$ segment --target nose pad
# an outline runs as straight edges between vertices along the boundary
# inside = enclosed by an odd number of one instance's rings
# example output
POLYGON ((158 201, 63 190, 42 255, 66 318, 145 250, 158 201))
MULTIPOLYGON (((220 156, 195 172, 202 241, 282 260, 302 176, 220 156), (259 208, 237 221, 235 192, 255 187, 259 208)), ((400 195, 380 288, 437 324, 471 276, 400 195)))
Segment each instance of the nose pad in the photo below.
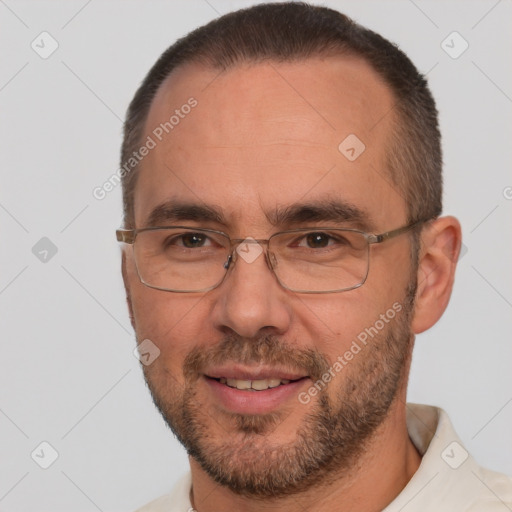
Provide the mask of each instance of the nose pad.
POLYGON ((276 269, 278 263, 275 254, 272 252, 268 251, 267 254, 267 260, 271 269, 274 270, 276 269))
POLYGON ((227 259, 223 266, 226 270, 228 270, 233 260, 233 254, 229 254, 227 259))

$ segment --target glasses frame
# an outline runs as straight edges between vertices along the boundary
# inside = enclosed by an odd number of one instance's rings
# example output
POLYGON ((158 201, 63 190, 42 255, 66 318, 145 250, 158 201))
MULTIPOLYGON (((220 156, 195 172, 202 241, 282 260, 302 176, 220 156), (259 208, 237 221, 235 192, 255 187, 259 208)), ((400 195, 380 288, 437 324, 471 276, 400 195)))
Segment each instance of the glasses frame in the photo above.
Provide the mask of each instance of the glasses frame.
POLYGON ((183 226, 179 225, 150 227, 131 229, 116 229, 116 237, 118 242, 131 245, 134 252, 134 246, 138 234, 143 232, 173 229, 187 229, 207 233, 213 233, 224 236, 229 242, 229 250, 227 259, 224 265, 225 272, 222 278, 214 285, 200 290, 177 290, 155 286, 145 282, 141 275, 135 258, 135 265, 140 282, 149 288, 176 293, 203 293, 214 289, 221 285, 228 274, 229 269, 236 261, 236 248, 242 243, 254 243, 266 246, 264 253, 267 265, 281 286, 285 289, 296 293, 313 294, 340 293, 361 287, 366 282, 370 269, 370 245, 379 244, 413 230, 420 225, 433 220, 433 218, 428 219, 421 219, 401 227, 378 234, 367 233, 358 229, 317 226, 280 231, 273 234, 267 239, 254 239, 250 237, 233 239, 223 231, 206 228, 197 228, 193 226, 183 226), (363 235, 367 243, 367 271, 361 283, 350 287, 339 289, 323 291, 297 290, 289 287, 282 283, 275 271, 273 262, 268 249, 268 245, 271 239, 279 235, 293 233, 320 231, 324 230, 351 232, 363 235))

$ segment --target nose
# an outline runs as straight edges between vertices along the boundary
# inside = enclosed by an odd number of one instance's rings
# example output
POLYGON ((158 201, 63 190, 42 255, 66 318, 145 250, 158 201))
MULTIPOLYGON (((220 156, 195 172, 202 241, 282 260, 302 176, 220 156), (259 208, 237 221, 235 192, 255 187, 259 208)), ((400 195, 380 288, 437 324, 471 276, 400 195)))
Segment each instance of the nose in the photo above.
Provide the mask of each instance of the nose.
MULTIPOLYGON (((292 316, 289 292, 281 287, 268 264, 263 250, 254 259, 254 253, 244 255, 242 247, 238 253, 234 252, 234 259, 222 284, 214 290, 216 298, 212 313, 215 327, 222 331, 233 331, 243 337, 255 337, 263 333, 279 335, 284 333, 289 328, 292 316)), ((250 250, 256 250, 254 246, 250 250)))

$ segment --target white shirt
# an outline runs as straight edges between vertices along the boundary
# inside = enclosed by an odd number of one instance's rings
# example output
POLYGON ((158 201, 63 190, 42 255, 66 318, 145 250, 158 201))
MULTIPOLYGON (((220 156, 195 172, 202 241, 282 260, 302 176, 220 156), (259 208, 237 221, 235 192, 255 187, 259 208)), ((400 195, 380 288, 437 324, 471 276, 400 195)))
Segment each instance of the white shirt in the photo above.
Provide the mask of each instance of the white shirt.
MULTIPOLYGON (((407 425, 409 436, 423 458, 419 468, 399 495, 381 512, 503 512, 512 511, 512 478, 480 467, 464 448, 453 428, 446 412, 439 408, 424 405, 407 404, 407 425)), ((191 475, 189 470, 175 486, 171 493, 160 498, 139 509, 137 512, 193 512, 189 497, 191 486, 191 475)))

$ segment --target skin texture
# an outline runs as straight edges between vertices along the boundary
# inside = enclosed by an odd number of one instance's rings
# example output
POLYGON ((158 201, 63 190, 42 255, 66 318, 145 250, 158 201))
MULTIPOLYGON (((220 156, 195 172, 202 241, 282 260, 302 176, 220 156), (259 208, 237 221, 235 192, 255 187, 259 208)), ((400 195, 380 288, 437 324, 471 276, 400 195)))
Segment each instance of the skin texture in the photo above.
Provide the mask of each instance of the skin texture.
MULTIPOLYGON (((431 327, 440 317, 449 301, 460 244, 460 227, 456 219, 447 216, 424 226, 417 270, 410 260, 410 239, 407 234, 371 247, 369 277, 362 287, 343 293, 316 295, 297 294, 281 287, 261 256, 249 264, 239 258, 219 287, 206 293, 177 294, 151 289, 140 283, 129 246, 124 250, 123 271, 132 321, 138 340, 151 339, 162 353, 144 372, 156 404, 189 451, 193 482, 192 503, 199 512, 236 510, 319 511, 338 509, 366 512, 382 510, 400 492, 419 466, 420 458, 408 437, 405 422, 406 386, 414 335, 431 327), (226 410, 203 376, 217 364, 258 368, 275 365, 306 376, 297 392, 307 390, 322 371, 350 348, 352 341, 397 302, 403 308, 341 372, 307 404, 300 403, 295 395, 267 415, 242 415, 226 410)), ((223 220, 162 222, 219 229, 236 238, 267 238, 276 231, 332 223, 304 221, 300 226, 270 222, 274 210, 296 204, 340 199, 364 211, 367 232, 380 233, 407 224, 405 200, 385 172, 385 152, 393 114, 391 93, 367 64, 356 58, 340 57, 297 62, 244 65, 222 72, 188 64, 172 73, 158 91, 146 123, 146 137, 192 96, 199 104, 142 160, 135 195, 135 227, 146 227, 151 210, 170 199, 219 209, 223 220), (352 163, 337 148, 349 134, 356 134, 367 149, 352 163)), ((338 227, 359 227, 361 223, 348 220, 338 227)))

